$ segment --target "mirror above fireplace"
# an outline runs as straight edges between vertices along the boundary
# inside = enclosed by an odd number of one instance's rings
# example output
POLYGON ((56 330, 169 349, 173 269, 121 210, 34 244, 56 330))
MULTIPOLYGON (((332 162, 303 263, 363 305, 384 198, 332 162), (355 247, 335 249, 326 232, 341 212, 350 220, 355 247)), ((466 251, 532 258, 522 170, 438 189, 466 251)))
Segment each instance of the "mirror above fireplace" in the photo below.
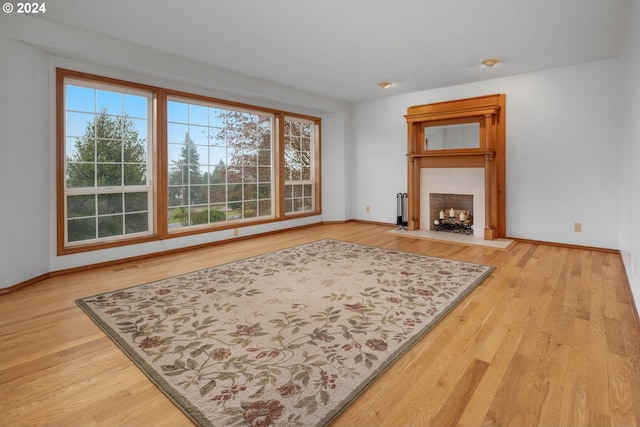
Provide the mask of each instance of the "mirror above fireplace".
POLYGON ((439 150, 464 149, 466 148, 477 149, 480 147, 480 122, 472 122, 470 123, 463 123, 440 125, 426 124, 423 130, 424 138, 424 146, 426 151, 439 150))

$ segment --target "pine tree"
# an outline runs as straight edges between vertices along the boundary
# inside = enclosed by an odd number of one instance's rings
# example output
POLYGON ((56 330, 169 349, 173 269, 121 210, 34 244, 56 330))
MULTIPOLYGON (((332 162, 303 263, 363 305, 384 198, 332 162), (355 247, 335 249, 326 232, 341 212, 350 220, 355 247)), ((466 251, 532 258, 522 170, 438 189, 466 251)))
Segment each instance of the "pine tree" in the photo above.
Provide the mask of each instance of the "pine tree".
POLYGON ((73 154, 67 157, 67 188, 133 185, 140 185, 146 182, 147 165, 146 160, 146 141, 140 139, 132 121, 125 117, 109 116, 104 108, 86 127, 84 135, 76 139, 73 154))
POLYGON ((169 193, 170 205, 174 206, 179 205, 184 206, 189 205, 189 186, 203 184, 203 176, 200 167, 200 158, 195 144, 187 131, 184 140, 179 159, 175 160, 171 160, 173 164, 170 168, 169 173, 169 184, 170 182, 169 193))

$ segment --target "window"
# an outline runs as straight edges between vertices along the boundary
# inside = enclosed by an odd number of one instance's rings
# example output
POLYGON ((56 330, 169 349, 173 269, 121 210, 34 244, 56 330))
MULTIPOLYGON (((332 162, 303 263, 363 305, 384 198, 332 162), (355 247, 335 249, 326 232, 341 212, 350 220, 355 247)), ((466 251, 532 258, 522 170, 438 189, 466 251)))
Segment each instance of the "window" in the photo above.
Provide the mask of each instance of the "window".
POLYGON ((57 69, 57 216, 58 254, 66 254, 231 228, 320 214, 320 119, 150 86, 65 70, 57 69))
POLYGON ((254 218, 273 218, 273 140, 274 114, 238 109, 207 103, 196 103, 169 97, 167 110, 168 184, 168 224, 170 232, 184 227, 254 218))
POLYGON ((314 201, 314 171, 315 125, 313 121, 289 117, 285 117, 284 126, 284 148, 285 186, 285 212, 288 214, 313 211, 315 206, 314 201))
POLYGON ((151 115, 153 93, 134 88, 65 77, 63 84, 64 98, 64 143, 63 222, 64 246, 69 247, 90 242, 107 242, 129 237, 149 236, 153 229, 153 204, 151 187, 152 149, 151 143, 153 134, 151 115))

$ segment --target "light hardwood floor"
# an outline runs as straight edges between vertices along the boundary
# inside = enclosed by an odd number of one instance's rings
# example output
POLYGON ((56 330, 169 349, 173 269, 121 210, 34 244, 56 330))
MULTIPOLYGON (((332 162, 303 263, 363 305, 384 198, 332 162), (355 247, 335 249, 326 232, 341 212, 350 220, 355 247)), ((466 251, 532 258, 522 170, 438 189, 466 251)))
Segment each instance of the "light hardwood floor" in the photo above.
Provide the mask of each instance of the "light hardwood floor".
POLYGON ((368 224, 350 223, 317 226, 111 267, 56 277, 0 298, 0 426, 188 426, 192 423, 152 384, 73 302, 78 298, 143 283, 274 250, 324 238, 329 238, 496 266, 496 270, 425 337, 386 372, 334 421, 332 427, 418 426, 640 426, 640 333, 628 293, 628 287, 620 257, 616 254, 520 242, 505 250, 399 237, 385 232, 389 227, 368 224))

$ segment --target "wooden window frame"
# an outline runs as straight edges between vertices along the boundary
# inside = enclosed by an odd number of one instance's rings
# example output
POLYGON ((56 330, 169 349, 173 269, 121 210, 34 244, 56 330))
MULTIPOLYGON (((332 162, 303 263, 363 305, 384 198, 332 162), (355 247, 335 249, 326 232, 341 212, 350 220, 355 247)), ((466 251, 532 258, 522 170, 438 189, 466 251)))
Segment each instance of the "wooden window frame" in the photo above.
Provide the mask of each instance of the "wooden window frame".
POLYGON ((57 254, 63 255, 130 245, 228 229, 232 229, 317 215, 321 215, 321 118, 241 103, 116 79, 59 68, 56 71, 56 176, 57 254), (104 84, 146 91, 152 94, 153 104, 152 109, 153 135, 152 140, 151 177, 151 188, 153 204, 149 208, 153 213, 153 227, 148 236, 125 237, 114 240, 98 242, 90 241, 84 244, 65 245, 65 164, 65 102, 64 89, 65 79, 82 80, 89 83, 104 84), (249 218, 184 227, 184 229, 169 232, 168 221, 168 180, 167 103, 169 98, 218 105, 223 108, 246 110, 273 114, 274 120, 272 144, 272 197, 273 215, 266 217, 249 218), (313 210, 285 213, 284 140, 284 117, 314 122, 313 161, 313 210))
MULTIPOLYGON (((115 247, 125 244, 134 244, 157 240, 156 223, 156 196, 154 192, 154 183, 157 178, 157 138, 154 131, 146 137, 150 140, 151 148, 151 159, 147 162, 151 169, 149 190, 152 194, 149 209, 154 220, 150 223, 149 233, 143 236, 128 237, 125 235, 107 240, 89 240, 85 243, 75 243, 68 246, 65 241, 66 217, 66 207, 65 200, 67 195, 65 182, 66 150, 65 119, 66 113, 65 80, 79 81, 98 87, 102 85, 138 91, 147 92, 150 96, 152 103, 151 107, 152 115, 155 115, 155 111, 158 89, 154 87, 70 70, 56 69, 56 135, 57 139, 56 152, 56 174, 57 250, 58 255, 62 255, 115 247)), ((153 117, 147 117, 148 120, 153 121, 153 117)))
MULTIPOLYGON (((278 158, 280 157, 279 144, 279 121, 280 112, 276 110, 239 103, 188 93, 170 90, 166 90, 163 105, 166 106, 169 100, 177 100, 187 103, 192 102, 196 104, 223 108, 236 111, 261 113, 273 116, 272 141, 272 172, 273 180, 272 189, 273 199, 280 194, 276 189, 277 179, 276 171, 279 166, 278 158)), ((278 203, 272 202, 274 212, 270 216, 230 220, 205 224, 188 226, 175 230, 169 231, 167 227, 162 237, 174 237, 218 230, 232 229, 247 226, 273 222, 282 219, 278 209, 278 203)), ((165 157, 166 161, 161 164, 161 174, 165 180, 168 179, 169 173, 168 167, 169 159, 165 157)), ((168 197, 163 197, 165 204, 162 210, 168 216, 168 197)), ((168 140, 164 139, 162 150, 166 156, 168 140)), ((166 134, 168 122, 168 117, 161 126, 166 134)), ((169 184, 165 181, 162 190, 166 195, 169 184)), ((168 224, 167 217, 162 224, 168 224)))
POLYGON ((284 114, 280 121, 282 124, 281 136, 282 144, 280 151, 284 154, 285 146, 284 138, 285 134, 284 125, 287 118, 313 123, 313 137, 311 141, 312 147, 311 177, 310 181, 313 189, 313 193, 312 208, 308 210, 287 212, 285 208, 285 186, 287 182, 284 172, 284 156, 282 156, 283 166, 280 168, 282 177, 281 182, 281 189, 282 193, 280 209, 284 217, 289 218, 309 216, 317 215, 321 213, 321 153, 320 136, 321 128, 319 118, 293 114, 284 114))

